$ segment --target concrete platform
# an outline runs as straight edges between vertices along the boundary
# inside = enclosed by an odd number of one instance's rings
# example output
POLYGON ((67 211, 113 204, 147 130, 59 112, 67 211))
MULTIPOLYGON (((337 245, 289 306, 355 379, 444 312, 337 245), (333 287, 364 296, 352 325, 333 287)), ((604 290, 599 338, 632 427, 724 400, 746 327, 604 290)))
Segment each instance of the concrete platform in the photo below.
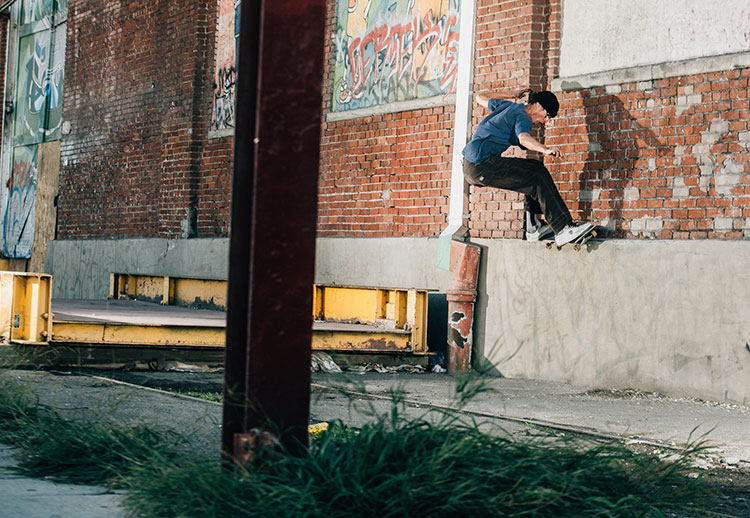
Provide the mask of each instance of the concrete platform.
POLYGON ((163 305, 131 300, 87 300, 53 299, 52 306, 55 322, 127 324, 173 326, 189 326, 226 327, 226 314, 222 311, 195 309, 170 305, 163 305))
MULTIPOLYGON (((77 346, 86 345, 223 348, 225 344, 226 315, 224 311, 191 308, 126 299, 92 300, 52 299, 53 320, 51 345, 77 346)), ((369 353, 389 353, 426 355, 415 351, 411 330, 347 322, 313 321, 312 349, 318 350, 369 353)))

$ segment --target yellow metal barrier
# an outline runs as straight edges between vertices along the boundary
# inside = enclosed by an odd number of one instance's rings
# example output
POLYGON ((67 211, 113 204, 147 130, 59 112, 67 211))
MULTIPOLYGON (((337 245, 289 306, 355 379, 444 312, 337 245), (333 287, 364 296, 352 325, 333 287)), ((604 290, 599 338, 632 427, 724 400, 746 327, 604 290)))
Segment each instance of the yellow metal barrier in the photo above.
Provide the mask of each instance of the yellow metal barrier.
MULTIPOLYGON (((314 285, 313 290, 313 318, 312 349, 332 351, 427 354, 427 290, 346 286, 314 285)), ((105 310, 98 311, 96 319, 85 318, 77 322, 71 318, 63 318, 55 322, 53 343, 126 344, 131 345, 224 347, 224 322, 189 326, 185 321, 155 324, 135 321, 133 315, 111 315, 115 307, 105 310)), ((135 299, 163 304, 220 309, 226 307, 226 281, 206 280, 161 276, 112 273, 109 299, 135 299)), ((131 309, 125 304, 117 307, 117 311, 127 312, 131 309)))
POLYGON ((110 278, 109 299, 116 299, 125 298, 155 302, 164 305, 175 305, 226 310, 227 281, 164 276, 111 273, 110 278))
POLYGON ((0 343, 19 343, 23 344, 48 343, 52 330, 51 299, 51 276, 46 274, 29 273, 0 271, 0 343))
POLYGON ((315 285, 313 291, 313 316, 316 322, 314 326, 313 349, 384 351, 399 351, 417 353, 426 353, 427 291, 414 289, 398 289, 367 287, 315 285))

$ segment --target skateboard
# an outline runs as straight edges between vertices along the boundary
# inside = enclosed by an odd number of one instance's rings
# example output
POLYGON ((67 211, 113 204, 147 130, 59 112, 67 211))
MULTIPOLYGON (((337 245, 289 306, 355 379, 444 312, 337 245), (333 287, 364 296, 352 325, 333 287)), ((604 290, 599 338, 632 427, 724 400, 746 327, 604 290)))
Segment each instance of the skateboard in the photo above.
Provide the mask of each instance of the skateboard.
POLYGON ((569 245, 573 245, 574 251, 580 251, 585 244, 590 240, 597 237, 601 232, 600 228, 597 226, 592 226, 589 230, 572 241, 561 246, 557 246, 554 239, 546 244, 546 249, 551 249, 555 247, 559 250, 564 246, 569 245))

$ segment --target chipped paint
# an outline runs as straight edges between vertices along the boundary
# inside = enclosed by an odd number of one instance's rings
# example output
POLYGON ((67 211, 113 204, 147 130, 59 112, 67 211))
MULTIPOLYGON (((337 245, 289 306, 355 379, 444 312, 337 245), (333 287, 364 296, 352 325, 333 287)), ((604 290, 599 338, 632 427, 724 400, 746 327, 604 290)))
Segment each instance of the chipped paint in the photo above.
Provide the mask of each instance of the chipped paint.
POLYGON ((454 240, 451 244, 451 270, 453 274, 452 289, 446 292, 446 297, 449 305, 448 336, 448 370, 451 374, 465 372, 470 369, 472 348, 474 304, 477 293, 476 288, 481 250, 478 246, 460 242, 454 240))

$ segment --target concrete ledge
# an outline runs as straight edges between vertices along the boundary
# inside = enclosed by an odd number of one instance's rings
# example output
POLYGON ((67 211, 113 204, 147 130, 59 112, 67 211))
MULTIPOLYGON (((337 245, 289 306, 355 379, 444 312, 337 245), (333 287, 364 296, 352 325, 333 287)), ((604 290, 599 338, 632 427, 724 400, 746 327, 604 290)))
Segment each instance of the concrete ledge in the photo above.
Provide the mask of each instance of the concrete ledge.
MULTIPOLYGON (((598 388, 629 388, 747 404, 750 400, 750 322, 747 309, 750 305, 750 241, 693 241, 615 240, 596 243, 579 252, 567 247, 561 250, 519 240, 476 240, 472 242, 483 247, 475 319, 475 360, 486 361, 506 377, 557 381, 598 388)), ((201 278, 226 278, 228 241, 224 240, 158 240, 55 241, 51 246, 48 273, 53 273, 53 298, 107 298, 110 272, 116 270, 201 278)), ((414 288, 444 291, 450 287, 451 273, 437 268, 438 237, 432 238, 319 238, 316 245, 316 284, 414 288)), ((436 326, 445 330, 445 317, 436 326)))
POLYGON ((329 112, 326 117, 326 122, 332 122, 360 118, 369 116, 408 111, 455 104, 456 98, 455 94, 449 94, 420 99, 402 101, 376 106, 345 111, 333 112, 329 112))
POLYGON ((437 268, 438 238, 405 238, 317 238, 315 284, 336 285, 369 286, 387 288, 398 287, 404 289, 411 288, 444 291, 450 286, 451 273, 437 268))
POLYGON ((750 241, 669 241, 615 240, 596 243, 578 253, 569 248, 547 250, 543 244, 512 240, 474 240, 484 248, 475 325, 476 358, 483 358, 505 376, 568 382, 598 388, 629 388, 747 404, 750 399, 750 346, 750 323, 747 309, 750 305, 750 241))
POLYGON ((688 75, 750 67, 750 52, 739 53, 693 59, 681 61, 649 65, 613 70, 590 74, 557 78, 552 81, 551 87, 552 91, 572 91, 599 86, 614 85, 688 75))

